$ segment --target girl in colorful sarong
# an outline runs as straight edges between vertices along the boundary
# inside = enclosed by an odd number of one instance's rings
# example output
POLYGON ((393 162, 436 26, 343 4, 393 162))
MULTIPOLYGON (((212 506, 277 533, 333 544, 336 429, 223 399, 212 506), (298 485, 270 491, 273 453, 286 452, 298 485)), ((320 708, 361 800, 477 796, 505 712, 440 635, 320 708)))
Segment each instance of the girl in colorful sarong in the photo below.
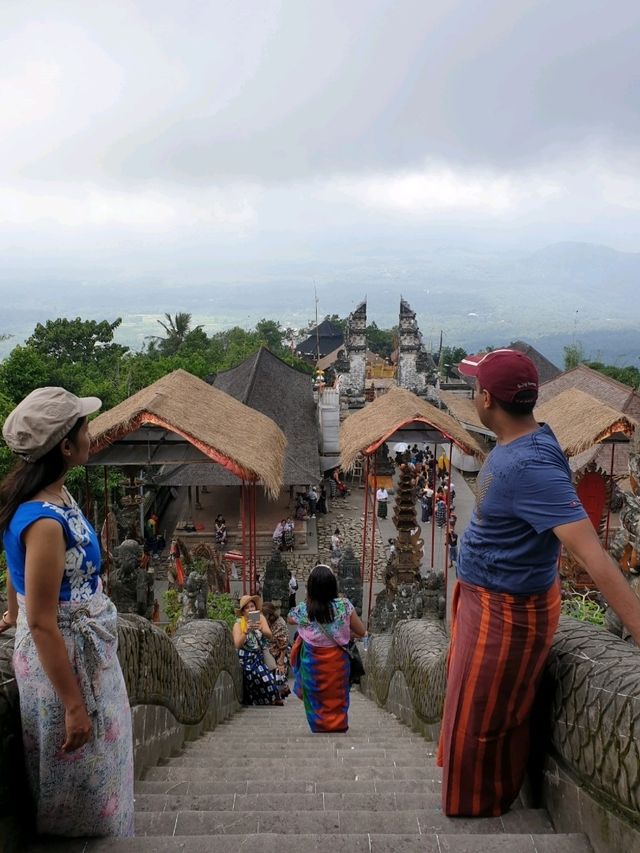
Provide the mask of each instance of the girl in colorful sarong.
POLYGON ((288 613, 288 622, 298 626, 298 636, 292 648, 291 661, 295 676, 294 690, 299 698, 303 700, 308 723, 313 732, 346 732, 348 728, 350 658, 345 649, 352 636, 363 637, 366 631, 351 602, 345 598, 339 598, 336 577, 328 566, 320 564, 314 567, 307 580, 307 600, 288 613))
POLYGON ((36 831, 41 834, 71 836, 133 836, 133 769, 131 715, 125 684, 117 656, 117 614, 114 606, 102 591, 99 546, 96 534, 63 484, 68 470, 87 461, 89 448, 87 415, 98 410, 102 402, 96 398, 79 398, 63 389, 48 387, 34 390, 8 417, 2 430, 8 447, 22 458, 0 486, 0 529, 9 567, 8 610, 2 617, 0 631, 15 624, 14 667, 18 688, 27 772, 36 807, 36 831))
POLYGON ((238 617, 233 627, 233 639, 243 672, 243 682, 244 692, 243 703, 247 705, 283 705, 279 689, 274 675, 265 664, 263 650, 272 638, 272 633, 265 617, 261 612, 255 624, 248 614, 261 611, 262 603, 259 595, 245 595, 240 598, 237 612, 238 617))

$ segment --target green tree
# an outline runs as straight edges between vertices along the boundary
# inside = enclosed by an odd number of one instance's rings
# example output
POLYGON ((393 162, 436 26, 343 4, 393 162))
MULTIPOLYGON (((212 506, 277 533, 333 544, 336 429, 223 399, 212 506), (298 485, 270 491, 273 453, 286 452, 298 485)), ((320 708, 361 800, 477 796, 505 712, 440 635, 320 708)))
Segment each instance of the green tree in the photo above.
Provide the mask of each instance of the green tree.
POLYGON ((26 346, 32 348, 42 356, 61 362, 87 364, 91 363, 103 366, 113 362, 128 351, 127 347, 113 342, 114 333, 122 321, 120 317, 113 322, 105 321, 83 320, 78 317, 72 320, 61 318, 47 321, 44 325, 39 323, 30 337, 26 340, 26 346))
POLYGON ((255 325, 255 331, 261 341, 266 345, 269 350, 275 354, 280 354, 283 348, 282 343, 285 333, 278 321, 274 320, 270 320, 263 318, 255 325))
POLYGON ((6 397, 16 405, 35 388, 55 384, 55 362, 39 353, 31 346, 17 345, 0 366, 0 386, 6 397))
POLYGON ((397 338, 397 328, 391 329, 380 329, 374 321, 366 329, 366 339, 368 349, 384 358, 389 358, 394 350, 395 339, 397 338))
POLYGON ((156 338, 157 347, 162 356, 173 355, 177 353, 186 341, 189 335, 197 330, 201 330, 202 326, 191 329, 192 314, 184 312, 177 312, 173 316, 169 313, 165 313, 164 316, 166 321, 158 320, 159 325, 164 329, 167 336, 156 338))
MULTIPOLYGON (((16 461, 16 458, 6 445, 4 441, 0 437, 0 480, 4 478, 16 461)), ((10 399, 0 392, 0 431, 7 417, 14 407, 14 403, 10 399)))
POLYGON ((612 365, 606 365, 600 362, 594 361, 589 361, 585 364, 592 369, 597 371, 635 389, 640 388, 640 370, 634 366, 626 366, 620 367, 612 365))
POLYGON ((466 351, 461 347, 456 347, 444 346, 440 353, 439 363, 440 373, 445 375, 448 380, 451 370, 454 367, 467 355, 466 351))

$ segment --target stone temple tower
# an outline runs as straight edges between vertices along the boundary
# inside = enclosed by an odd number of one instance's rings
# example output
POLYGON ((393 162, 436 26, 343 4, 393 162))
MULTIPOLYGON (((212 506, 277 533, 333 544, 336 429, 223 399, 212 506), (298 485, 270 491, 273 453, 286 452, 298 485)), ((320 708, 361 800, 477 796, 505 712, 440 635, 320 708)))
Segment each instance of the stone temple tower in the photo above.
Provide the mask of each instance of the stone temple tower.
POLYGON ((435 364, 430 354, 424 349, 420 332, 416 320, 416 315, 407 302, 401 298, 399 320, 399 356, 396 377, 398 386, 423 396, 428 396, 428 387, 434 383, 436 369, 435 364))
POLYGON ((346 402, 349 408, 361 408, 365 404, 366 356, 366 330, 367 320, 366 313, 367 305, 365 300, 349 315, 344 337, 345 349, 341 351, 335 364, 336 371, 340 376, 340 395, 341 401, 346 402))

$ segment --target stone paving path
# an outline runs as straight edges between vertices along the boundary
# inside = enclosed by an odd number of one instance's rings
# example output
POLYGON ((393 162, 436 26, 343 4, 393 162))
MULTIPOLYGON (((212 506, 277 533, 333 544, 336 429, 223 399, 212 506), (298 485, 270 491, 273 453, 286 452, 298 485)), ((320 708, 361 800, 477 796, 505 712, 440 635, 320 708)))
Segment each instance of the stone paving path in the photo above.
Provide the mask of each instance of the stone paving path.
POLYGON ((440 770, 434 765, 434 747, 354 689, 351 696, 350 731, 344 735, 312 735, 307 727, 302 704, 291 696, 284 707, 253 707, 245 709, 197 741, 187 744, 181 754, 146 772, 144 780, 136 784, 136 839, 90 841, 70 840, 58 845, 32 849, 76 853, 188 851, 192 853, 326 853, 525 853, 588 853, 592 849, 583 835, 555 834, 545 811, 519 808, 502 817, 473 819, 443 817, 440 807, 440 770))

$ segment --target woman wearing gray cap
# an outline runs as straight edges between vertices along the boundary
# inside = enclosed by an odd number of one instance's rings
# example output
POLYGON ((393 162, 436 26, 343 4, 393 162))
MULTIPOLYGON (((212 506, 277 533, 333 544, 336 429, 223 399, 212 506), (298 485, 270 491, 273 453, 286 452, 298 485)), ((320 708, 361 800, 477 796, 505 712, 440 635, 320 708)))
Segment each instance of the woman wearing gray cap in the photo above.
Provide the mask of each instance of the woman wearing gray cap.
POLYGON ((14 668, 19 691, 22 728, 28 774, 37 808, 37 833, 72 836, 133 835, 133 774, 131 720, 128 698, 117 656, 117 612, 103 592, 100 579, 100 552, 96 534, 63 484, 68 470, 87 461, 89 449, 87 416, 101 407, 99 398, 79 398, 64 389, 51 387, 34 390, 8 417, 3 428, 4 441, 21 459, 0 485, 0 532, 9 570, 9 608, 0 618, 0 633, 15 625, 14 668))

